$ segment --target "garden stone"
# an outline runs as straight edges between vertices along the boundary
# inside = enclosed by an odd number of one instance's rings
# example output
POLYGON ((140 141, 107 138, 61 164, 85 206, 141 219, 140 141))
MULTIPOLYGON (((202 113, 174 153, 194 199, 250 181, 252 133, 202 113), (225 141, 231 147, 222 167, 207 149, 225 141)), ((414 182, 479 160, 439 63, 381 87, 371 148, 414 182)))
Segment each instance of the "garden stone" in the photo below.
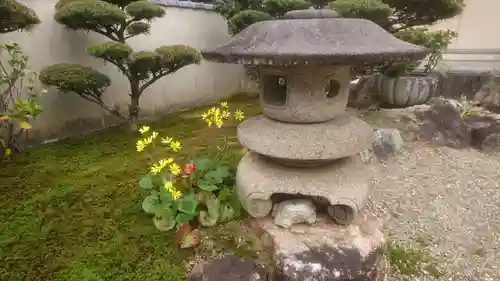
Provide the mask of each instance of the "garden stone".
POLYGON ((423 139, 440 146, 447 146, 453 148, 463 148, 471 146, 471 137, 469 129, 467 125, 461 116, 461 113, 455 105, 445 99, 431 99, 429 106, 421 107, 414 112, 420 124, 420 134, 423 139))
POLYGON ((490 78, 488 82, 483 85, 480 89, 474 96, 474 102, 480 106, 492 112, 496 113, 500 113, 500 75, 495 75, 490 78))
POLYGON ((404 144, 404 142, 398 129, 388 128, 380 128, 375 131, 373 135, 373 151, 378 157, 383 159, 389 156, 395 156, 397 152, 401 150, 404 144))
POLYGON ((268 281, 268 273, 266 269, 256 261, 249 258, 231 255, 225 257, 205 262, 195 265, 188 276, 187 281, 268 281))
POLYGON ((369 149, 366 149, 359 154, 360 156, 361 161, 366 164, 368 164, 373 163, 373 162, 376 158, 376 156, 372 148, 367 148, 369 149))
POLYGON ((274 263, 274 280, 287 281, 369 281, 382 280, 384 270, 383 247, 385 239, 380 230, 381 225, 380 220, 373 218, 366 218, 346 227, 337 226, 325 217, 319 217, 317 222, 314 226, 300 225, 295 225, 288 229, 278 227, 268 218, 256 220, 253 224, 253 228, 260 228, 262 232, 266 233, 271 237, 273 254, 275 258, 274 263))
POLYGON ((375 79, 373 75, 367 75, 358 79, 357 83, 353 84, 351 88, 348 101, 348 106, 354 108, 363 109, 368 108, 373 105, 377 103, 376 96, 375 79))
POLYGON ((294 200, 289 200, 280 202, 274 206, 272 214, 275 224, 284 228, 288 228, 295 224, 305 223, 309 224, 313 224, 316 220, 316 209, 314 204, 311 200, 307 199, 296 199, 294 200))
POLYGON ((471 132, 471 143, 473 147, 484 150, 494 150, 500 148, 500 122, 496 119, 491 116, 470 116, 465 119, 465 121, 471 132))

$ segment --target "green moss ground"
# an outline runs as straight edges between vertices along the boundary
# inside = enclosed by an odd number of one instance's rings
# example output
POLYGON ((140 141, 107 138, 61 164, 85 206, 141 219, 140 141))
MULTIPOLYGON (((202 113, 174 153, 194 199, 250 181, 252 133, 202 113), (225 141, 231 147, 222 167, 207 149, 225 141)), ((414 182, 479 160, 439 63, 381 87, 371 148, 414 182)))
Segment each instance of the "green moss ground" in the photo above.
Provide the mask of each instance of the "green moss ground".
MULTIPOLYGON (((148 161, 146 155, 135 152, 135 142, 139 133, 131 133, 125 128, 113 128, 94 135, 59 142, 28 150, 26 154, 8 163, 0 163, 0 281, 106 281, 145 280, 181 281, 187 272, 185 266, 195 255, 193 250, 179 250, 174 243, 174 234, 156 231, 151 220, 141 209, 141 203, 144 193, 137 185, 138 178, 147 171, 148 161)), ((215 148, 218 140, 226 133, 235 145, 234 151, 240 150, 235 137, 235 125, 230 125, 218 130, 206 127, 196 114, 205 109, 198 109, 170 115, 150 127, 164 135, 175 136, 181 139, 184 155, 215 148)), ((208 236, 213 238, 214 243, 227 243, 221 248, 238 251, 241 243, 227 231, 227 226, 206 232, 208 236)), ((239 98, 230 101, 231 109, 243 109, 247 116, 259 113, 255 99, 239 98)), ((215 254, 213 243, 210 250, 215 254)))

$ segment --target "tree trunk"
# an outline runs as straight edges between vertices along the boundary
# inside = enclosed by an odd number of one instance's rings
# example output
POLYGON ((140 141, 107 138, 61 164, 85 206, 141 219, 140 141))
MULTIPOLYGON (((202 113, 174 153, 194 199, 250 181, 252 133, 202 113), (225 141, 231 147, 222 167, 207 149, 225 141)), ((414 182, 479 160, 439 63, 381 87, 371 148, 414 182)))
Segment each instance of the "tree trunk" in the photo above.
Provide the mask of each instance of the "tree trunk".
POLYGON ((139 82, 137 81, 130 81, 131 87, 131 92, 130 96, 131 98, 131 102, 129 108, 129 119, 130 129, 134 131, 138 130, 138 116, 140 108, 139 107, 140 94, 139 87, 139 82))

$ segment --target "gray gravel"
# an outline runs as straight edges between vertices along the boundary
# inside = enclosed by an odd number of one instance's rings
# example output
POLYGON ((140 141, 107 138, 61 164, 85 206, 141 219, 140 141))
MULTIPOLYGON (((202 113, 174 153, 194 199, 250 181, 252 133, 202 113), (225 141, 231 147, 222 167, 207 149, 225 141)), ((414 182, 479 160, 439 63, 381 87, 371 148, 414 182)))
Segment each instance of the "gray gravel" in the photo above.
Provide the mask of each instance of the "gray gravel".
MULTIPOLYGON (((423 144, 413 143, 411 147, 407 147, 397 157, 375 166, 377 176, 374 190, 368 208, 379 216, 387 219, 385 230, 392 241, 410 246, 426 241, 425 247, 439 262, 446 274, 438 280, 469 281, 500 281, 500 155, 487 155, 475 150, 454 150, 446 147, 432 148, 423 144)), ((404 278, 408 280, 436 280, 426 276, 420 277, 404 278)), ((397 277, 389 280, 403 280, 397 277)))

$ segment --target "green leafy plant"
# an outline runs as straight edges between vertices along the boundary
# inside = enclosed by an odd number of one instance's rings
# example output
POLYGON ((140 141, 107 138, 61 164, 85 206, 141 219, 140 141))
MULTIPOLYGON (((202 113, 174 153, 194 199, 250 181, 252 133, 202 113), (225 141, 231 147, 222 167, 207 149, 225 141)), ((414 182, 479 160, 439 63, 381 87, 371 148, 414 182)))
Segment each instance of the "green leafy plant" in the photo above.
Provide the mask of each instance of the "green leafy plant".
POLYGON ((162 46, 152 51, 134 51, 126 42, 129 38, 150 33, 150 21, 165 16, 165 8, 145 0, 110 0, 106 1, 96 0, 60 0, 56 5, 55 20, 70 29, 76 30, 93 31, 106 37, 112 41, 89 45, 87 50, 90 55, 101 59, 116 66, 129 82, 129 89, 130 103, 127 117, 123 116, 116 108, 105 104, 102 98, 103 93, 111 83, 110 79, 105 75, 92 68, 70 63, 61 63, 46 67, 40 73, 40 81, 47 85, 56 87, 65 92, 72 92, 89 101, 97 104, 111 113, 122 118, 128 118, 132 128, 136 129, 140 109, 139 105, 140 97, 156 81, 188 65, 201 63, 201 54, 195 49, 185 45, 162 46))
MULTIPOLYGON (((201 238, 196 226, 209 227, 214 226, 218 223, 226 222, 234 219, 240 215, 241 206, 234 190, 234 181, 229 165, 222 157, 228 146, 227 140, 224 136, 223 143, 219 146, 216 155, 201 155, 189 159, 182 169, 173 157, 162 158, 151 165, 149 172, 140 179, 139 186, 149 192, 148 196, 142 201, 142 207, 145 212, 153 215, 153 221, 157 229, 161 231, 167 231, 177 229, 179 236, 179 242, 181 247, 195 246, 201 238)), ((181 148, 180 142, 171 137, 160 138, 157 132, 150 132, 150 127, 144 126, 138 129, 142 136, 136 143, 137 151, 142 152, 150 149, 154 150, 158 139, 161 145, 165 146, 173 153, 179 152, 181 148)), ((222 102, 219 107, 213 107, 202 115, 202 119, 209 126, 215 126, 219 128, 233 115, 235 120, 240 120, 244 119, 243 112, 237 110, 232 115, 226 102, 222 102)))
MULTIPOLYGON (((32 127, 29 122, 40 114, 41 110, 37 100, 40 92, 35 86, 34 81, 37 74, 29 70, 28 63, 28 58, 22 51, 18 44, 14 43, 0 45, 0 54, 3 58, 0 61, 0 157, 5 157, 10 158, 13 152, 22 152, 24 149, 20 139, 26 131, 32 127)), ((35 12, 26 6, 16 1, 10 0, 0 0, 0 33, 6 33, 21 30, 30 30, 40 22, 35 12)))
MULTIPOLYGON (((408 42, 430 48, 431 54, 425 66, 425 73, 432 71, 442 57, 442 53, 456 34, 448 30, 446 31, 431 32, 420 26, 429 26, 439 21, 453 17, 461 13, 465 3, 461 0, 336 0, 332 1, 318 0, 307 1, 299 0, 246 0, 242 1, 230 0, 217 0, 215 4, 215 11, 222 15, 227 21, 231 33, 236 34, 255 22, 281 18, 286 12, 299 9, 306 9, 312 6, 316 8, 327 8, 334 9, 346 18, 363 18, 373 21, 390 33, 408 42)), ((408 74, 416 68, 421 62, 411 62, 363 67, 356 69, 355 76, 380 72, 388 76, 395 76, 408 74)), ((255 79, 255 74, 249 69, 249 75, 255 79)))
POLYGON ((440 271, 436 262, 427 252, 422 249, 416 248, 403 247, 392 243, 388 243, 385 250, 385 253, 392 267, 396 269, 400 274, 408 276, 416 276, 429 275, 436 278, 442 276, 442 272, 440 271))
POLYGON ((222 15, 228 22, 229 27, 231 34, 236 34, 255 22, 274 19, 278 18, 282 18, 285 13, 292 10, 305 9, 309 7, 310 3, 304 0, 246 0, 242 1, 228 0, 217 0, 214 5, 215 11, 222 15))
POLYGON ((462 118, 466 118, 472 116, 477 116, 484 112, 484 109, 481 107, 475 102, 467 99, 466 95, 462 95, 460 99, 457 103, 462 118))
MULTIPOLYGON (((428 48, 430 51, 425 63, 423 73, 426 74, 435 70, 441 60, 446 49, 451 42, 457 35, 457 33, 450 30, 429 31, 427 28, 420 27, 416 28, 411 28, 399 31, 394 35, 404 41, 428 48)), ((381 71, 384 75, 392 77, 407 75, 416 69, 423 61, 411 61, 413 62, 392 63, 382 68, 381 71)))

